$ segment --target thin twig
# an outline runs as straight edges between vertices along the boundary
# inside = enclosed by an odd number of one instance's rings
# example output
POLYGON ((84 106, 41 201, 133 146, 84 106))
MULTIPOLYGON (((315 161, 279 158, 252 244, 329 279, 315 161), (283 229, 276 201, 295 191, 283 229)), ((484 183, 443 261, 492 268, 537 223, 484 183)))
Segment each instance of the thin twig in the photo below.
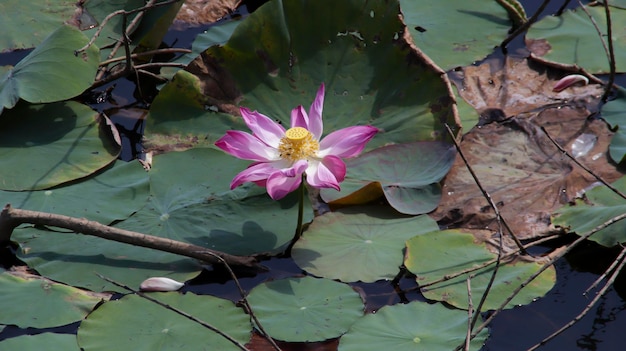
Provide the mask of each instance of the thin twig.
POLYGON ((583 293, 583 295, 587 295, 591 290, 595 289, 600 282, 605 279, 608 274, 613 271, 618 264, 623 260, 625 255, 626 255, 626 250, 622 250, 618 256, 612 263, 604 272, 604 273, 595 280, 583 293))
POLYGON ((131 292, 137 295, 158 305, 176 313, 218 334, 226 339, 236 346, 241 350, 246 351, 251 351, 238 341, 229 335, 208 323, 197 318, 192 315, 177 308, 171 306, 149 296, 139 291, 133 289, 123 284, 117 282, 98 273, 94 273, 99 277, 104 280, 108 282, 131 292))
POLYGON ((521 253, 526 254, 526 250, 521 242, 515 235, 504 218, 501 215, 499 210, 497 206, 490 195, 485 189, 475 173, 469 164, 462 151, 460 146, 456 140, 452 131, 448 124, 444 123, 448 133, 452 140, 459 155, 464 162, 470 174, 483 195, 488 202, 490 206, 494 211, 497 221, 502 223, 508 231, 513 240, 517 246, 521 253))
POLYGON ((613 272, 609 279, 600 291, 596 295, 592 301, 574 318, 568 323, 538 343, 527 350, 528 351, 532 351, 537 349, 563 332, 568 329, 582 319, 595 305, 601 297, 605 295, 607 291, 613 284, 615 280, 620 273, 622 269, 626 264, 626 260, 623 258, 626 254, 626 248, 624 248, 620 254, 619 265, 613 272))
POLYGON ((472 298, 471 285, 471 280, 473 276, 467 276, 466 282, 468 297, 468 323, 466 336, 465 343, 464 351, 469 351, 470 347, 471 339, 471 333, 474 323, 474 315, 473 317, 474 311, 472 298))
MULTIPOLYGON (((549 261, 542 266, 538 271, 534 273, 517 287, 493 313, 479 326, 472 332, 472 338, 476 337, 478 333, 488 326, 491 322, 510 302, 517 294, 531 282, 552 265, 579 244, 587 239, 599 231, 617 222, 626 218, 626 212, 609 220, 583 234, 566 248, 557 254, 551 257, 549 261)), ((462 344, 454 350, 461 350, 463 346, 462 344)))
POLYGON ((503 52, 506 53, 506 46, 514 39, 519 35, 528 29, 532 24, 536 22, 539 16, 544 10, 550 1, 551 0, 544 0, 543 2, 534 14, 525 22, 520 26, 503 41, 500 46, 503 52))
POLYGON ((271 336, 265 330, 254 313, 252 307, 249 303, 246 297, 246 294, 241 285, 238 279, 228 263, 219 256, 215 255, 215 258, 222 262, 226 268, 234 282, 240 294, 242 302, 246 308, 252 319, 261 333, 268 341, 272 345, 276 351, 281 351, 280 347, 279 347, 271 336))
POLYGON ((626 194, 623 193, 618 189, 613 186, 608 182, 584 165, 577 160, 559 144, 553 139, 545 128, 546 127, 540 126, 541 129, 552 143, 564 154, 585 171, 594 177, 600 182, 612 191, 624 199, 626 199, 626 194))

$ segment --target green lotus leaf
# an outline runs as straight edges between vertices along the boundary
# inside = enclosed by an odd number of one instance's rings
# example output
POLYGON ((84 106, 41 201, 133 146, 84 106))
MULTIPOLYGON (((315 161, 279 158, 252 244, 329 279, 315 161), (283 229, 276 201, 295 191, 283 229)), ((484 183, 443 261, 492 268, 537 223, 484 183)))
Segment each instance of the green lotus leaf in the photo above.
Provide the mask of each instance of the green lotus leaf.
POLYGON ((5 350, 35 350, 58 351, 80 351, 76 341, 76 336, 71 334, 43 333, 42 334, 30 335, 24 335, 11 338, 0 341, 0 349, 5 350))
POLYGON ((359 281, 372 282, 382 279, 392 279, 397 273, 402 263, 405 241, 418 234, 430 232, 438 229, 437 223, 428 216, 398 218, 388 215, 381 218, 381 209, 371 209, 366 213, 351 214, 347 213, 333 212, 316 217, 300 239, 296 242, 292 250, 292 257, 299 267, 317 276, 349 282, 359 281))
POLYGON ((93 83, 94 77, 99 64, 97 47, 93 46, 76 56, 75 51, 85 45, 88 41, 87 37, 76 28, 64 25, 60 27, 50 35, 34 50, 0 78, 0 114, 3 108, 13 108, 20 98, 31 103, 44 103, 65 100, 79 95, 93 83))
POLYGON ((616 130, 609 147, 609 155, 616 163, 620 163, 623 161, 626 154, 626 122, 624 122, 626 117, 626 89, 619 87, 616 95, 614 99, 603 105, 601 110, 602 118, 616 130))
POLYGON ((149 192, 148 175, 138 162, 127 163, 122 161, 116 161, 112 167, 108 168, 94 176, 66 185, 47 190, 23 192, 0 191, 0 198, 2 202, 11 204, 15 208, 45 212, 82 218, 107 224, 117 220, 124 220, 144 206, 148 198, 149 192), (77 201, 77 194, 80 194, 82 201, 77 201))
MULTIPOLYGON (((448 144, 441 142, 417 142, 404 144, 385 146, 371 151, 358 157, 347 160, 346 165, 348 170, 346 180, 343 184, 340 192, 330 189, 322 189, 321 196, 326 202, 340 204, 357 203, 350 198, 352 193, 372 182, 378 182, 382 188, 384 194, 391 206, 401 213, 415 215, 429 212, 436 208, 441 194, 438 182, 447 174, 455 159, 456 154, 455 149, 448 144)), ((376 188, 370 190, 377 194, 376 188)), ((357 192, 359 198, 363 195, 357 192)))
POLYGON ((0 301, 0 308, 3 312, 0 316, 0 324, 12 324, 20 327, 49 328, 69 324, 81 320, 101 301, 101 297, 94 296, 84 291, 37 277, 27 278, 18 277, 5 272, 0 274, 0 293, 3 297, 0 301), (26 306, 30 312, 25 313, 26 306))
POLYGON ((168 97, 169 101, 183 100, 188 107, 172 117, 172 110, 156 104, 151 108, 146 134, 147 138, 154 138, 153 133, 166 133, 170 136, 194 136, 202 140, 210 132, 220 135, 229 129, 245 129, 239 119, 230 118, 212 109, 237 114, 236 105, 245 106, 278 120, 284 125, 289 125, 291 110, 300 104, 309 107, 322 81, 326 84, 324 111, 325 133, 353 125, 371 124, 383 130, 368 145, 369 149, 389 143, 400 143, 421 140, 442 139, 443 121, 456 125, 452 109, 453 100, 439 74, 422 62, 406 46, 398 45, 404 25, 398 20, 398 2, 364 2, 356 0, 342 1, 323 0, 309 2, 289 1, 270 1, 258 9, 237 27, 226 44, 209 48, 201 57, 190 64, 187 70, 198 76, 199 90, 184 89, 177 97, 168 97), (158 125, 164 123, 173 124, 173 117, 180 121, 180 126, 170 133, 158 125), (212 127, 198 129, 198 125, 212 127))
POLYGON ((290 278, 266 282, 254 288, 248 296, 248 300, 265 331, 273 338, 280 340, 292 342, 301 342, 320 341, 340 336, 359 318, 363 316, 364 305, 358 293, 348 285, 329 280, 310 277, 290 278))
MULTIPOLYGON (((407 269, 416 275, 418 284, 424 284, 479 266, 496 258, 496 254, 489 251, 484 244, 476 244, 472 235, 455 230, 443 230, 416 236, 407 241, 407 250, 404 263, 407 269)), ((421 291, 426 298, 438 301, 442 301, 461 309, 467 309, 468 302, 467 277, 471 274, 471 285, 473 305, 477 306, 488 284, 494 269, 494 264, 488 266, 433 285, 422 287, 421 291)), ((496 277, 483 306, 483 310, 497 309, 503 301, 529 277, 539 270, 544 265, 539 262, 527 261, 520 258, 512 262, 503 262, 498 268, 496 277)), ((556 280, 555 268, 551 266, 530 283, 508 304, 507 308, 530 303, 536 298, 544 296, 553 286, 556 280)))
POLYGON ((72 18, 77 9, 75 0, 57 0, 29 2, 18 0, 5 0, 0 3, 0 11, 3 15, 3 19, 0 23, 0 52, 4 52, 16 50, 20 50, 32 48, 40 44, 46 36, 54 31, 72 18))
MULTIPOLYGON (((569 231, 582 235, 609 220, 626 213, 626 201, 614 192, 605 186, 598 186, 585 193, 586 200, 577 200, 575 204, 564 207, 555 212, 552 221, 553 224, 564 228, 569 231)), ((615 223, 605 228, 592 235, 589 239, 598 243, 604 246, 611 247, 626 242, 626 224, 623 220, 615 223)), ((626 177, 623 177, 611 184, 621 192, 626 192, 626 177)))
POLYGON ((110 135, 110 126, 103 122, 96 112, 84 105, 72 101, 68 102, 40 105, 20 104, 11 110, 6 110, 0 119, 0 189, 13 191, 46 189, 90 175, 115 161, 120 151, 120 147, 110 135))
MULTIPOLYGON (((609 65, 605 50, 592 21, 586 13, 580 9, 566 11, 560 16, 547 16, 532 25, 526 36, 526 44, 534 55, 539 57, 543 60, 570 65, 576 65, 583 68, 592 73, 609 73, 609 65)), ((626 44, 624 31, 618 30, 614 26, 613 34, 615 61, 617 72, 626 72, 626 44)), ((590 13, 598 27, 602 30, 604 40, 607 26, 605 12, 603 6, 586 6, 585 9, 590 13)), ((611 19, 613 24, 626 22, 626 10, 618 8, 611 8, 611 19)))
POLYGON ((438 65, 445 70, 468 65, 485 57, 507 37, 512 24, 506 10, 495 1, 487 0, 472 1, 456 0, 433 1, 421 3, 409 0, 400 0, 402 14, 409 33, 416 45, 438 65))
MULTIPOLYGON (((169 153, 155 157, 150 176, 152 199, 146 207, 127 220, 115 225, 121 228, 192 243, 197 245, 238 255, 246 255, 263 252, 272 253, 281 252, 294 236, 298 209, 297 194, 292 194, 279 201, 272 200, 266 193, 265 189, 252 184, 246 184, 234 190, 228 188, 233 177, 251 162, 237 159, 218 150, 198 148, 183 152, 169 153)), ((312 211, 308 211, 305 215, 304 221, 309 221, 312 217, 312 211)))
MULTIPOLYGON (((407 304, 401 304, 383 307, 374 314, 369 314, 360 319, 352 325, 346 334, 341 337, 338 349, 340 351, 376 351, 380 350, 411 351, 423 350, 436 351, 449 351, 464 343, 467 330, 467 313, 465 312, 448 308, 441 304, 430 304, 418 301, 407 304)), ((470 344, 470 350, 479 350, 488 336, 487 330, 483 330, 470 344)))
MULTIPOLYGON (((175 312, 135 295, 128 295, 118 300, 106 302, 92 313, 80 325, 77 337, 79 346, 86 350, 132 350, 136 351, 171 350, 241 350, 222 336, 175 312)), ((249 341, 252 328, 247 314, 230 301, 210 296, 201 296, 190 293, 184 294, 172 292, 170 293, 150 293, 151 297, 167 305, 185 312, 227 334, 242 344, 249 341)))
POLYGON ((93 272, 97 272, 127 286, 138 287, 141 282, 149 277, 162 276, 179 281, 186 281, 198 275, 202 269, 200 263, 186 257, 108 240, 92 236, 69 233, 61 233, 31 228, 15 229, 11 239, 21 244, 16 256, 43 276, 69 285, 82 287, 94 291, 108 291, 125 292, 125 290, 98 277, 93 272))

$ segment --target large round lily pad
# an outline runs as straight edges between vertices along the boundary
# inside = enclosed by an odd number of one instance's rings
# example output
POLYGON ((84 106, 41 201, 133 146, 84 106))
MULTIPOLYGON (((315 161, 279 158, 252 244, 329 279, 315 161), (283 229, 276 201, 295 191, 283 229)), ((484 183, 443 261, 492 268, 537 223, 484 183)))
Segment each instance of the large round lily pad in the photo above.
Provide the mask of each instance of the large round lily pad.
MULTIPOLYGON (((239 350, 241 349, 220 335, 181 315, 136 295, 128 295, 120 299, 105 303, 92 313, 80 325, 77 338, 81 348, 94 351, 125 350, 143 351, 166 350, 239 350)), ((209 324, 232 337, 241 344, 245 344, 249 339, 252 328, 247 315, 230 301, 210 296, 201 296, 190 293, 185 294, 173 293, 153 293, 149 296, 170 306, 183 311, 209 324)))
POLYGON ((76 341, 76 336, 71 334, 43 333, 42 334, 30 335, 24 335, 11 338, 0 341, 0 349, 5 350, 35 350, 58 351, 80 351, 76 341))
POLYGON ((263 327, 273 338, 285 341, 298 342, 319 341, 340 336, 363 314, 364 305, 358 293, 353 290, 350 286, 330 280, 307 277, 276 280, 264 283, 256 287, 249 293, 248 300, 263 327))
POLYGON ((373 208, 365 213, 328 213, 315 218, 304 234, 295 244, 292 251, 292 257, 298 266, 310 273, 330 279, 337 279, 348 282, 357 281, 371 282, 382 279, 392 279, 397 273, 402 262, 405 241, 418 234, 432 231, 438 229, 437 223, 428 216, 408 217, 386 216, 380 217, 380 209, 374 210, 373 208))
MULTIPOLYGON (((422 302, 414 302, 407 304, 401 304, 383 307, 374 314, 367 315, 356 322, 345 335, 341 337, 338 349, 340 351, 377 351, 381 350, 410 351, 426 350, 431 351, 449 351, 464 343, 467 330, 467 313, 465 312, 448 308, 441 304, 430 304, 422 302)), ((479 350, 489 334, 484 330, 470 343, 470 350, 479 350)))

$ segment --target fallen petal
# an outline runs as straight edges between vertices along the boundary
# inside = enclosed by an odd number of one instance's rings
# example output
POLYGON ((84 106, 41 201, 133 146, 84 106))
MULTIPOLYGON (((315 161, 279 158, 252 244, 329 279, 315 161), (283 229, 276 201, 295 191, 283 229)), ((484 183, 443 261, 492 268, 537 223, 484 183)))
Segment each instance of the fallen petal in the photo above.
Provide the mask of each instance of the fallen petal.
POLYGON ((140 285, 140 291, 158 292, 178 291, 185 284, 165 277, 152 277, 143 281, 140 285))
POLYGON ((568 75, 559 80, 554 86, 553 89, 554 92, 559 92, 579 82, 583 82, 583 85, 587 85, 589 82, 588 78, 582 75, 576 74, 571 74, 573 75, 568 75))

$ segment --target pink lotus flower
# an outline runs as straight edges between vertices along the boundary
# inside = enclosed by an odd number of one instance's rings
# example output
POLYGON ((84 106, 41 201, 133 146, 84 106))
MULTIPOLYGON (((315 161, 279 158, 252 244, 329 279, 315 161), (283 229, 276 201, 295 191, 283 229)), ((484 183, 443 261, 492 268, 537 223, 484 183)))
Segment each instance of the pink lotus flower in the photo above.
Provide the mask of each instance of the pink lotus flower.
POLYGON ((378 131, 374 126, 354 126, 338 130, 327 135, 324 139, 320 140, 323 130, 322 114, 324 98, 324 85, 322 83, 308 113, 300 105, 291 111, 291 128, 287 130, 282 126, 263 114, 240 107, 241 115, 253 134, 234 130, 229 131, 214 144, 218 147, 237 158, 255 161, 245 170, 239 173, 231 182, 231 190, 246 182, 253 182, 261 186, 265 186, 270 197, 276 200, 282 198, 299 187, 304 173, 308 184, 316 188, 331 188, 339 190, 339 183, 345 179, 346 167, 341 158, 353 157, 359 154, 378 131))

